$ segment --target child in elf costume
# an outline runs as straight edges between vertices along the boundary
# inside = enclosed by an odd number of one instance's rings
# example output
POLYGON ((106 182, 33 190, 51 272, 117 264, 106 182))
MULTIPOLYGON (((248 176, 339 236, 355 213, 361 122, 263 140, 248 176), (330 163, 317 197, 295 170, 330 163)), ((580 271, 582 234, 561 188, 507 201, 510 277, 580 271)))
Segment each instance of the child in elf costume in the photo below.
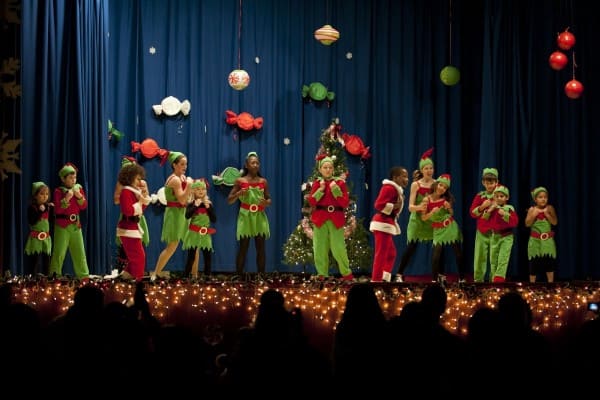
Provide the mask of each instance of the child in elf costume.
POLYGON ((52 241, 50 235, 50 228, 49 217, 54 204, 48 201, 50 193, 49 188, 44 182, 39 181, 32 184, 32 197, 31 202, 27 210, 28 223, 30 230, 25 247, 26 262, 25 263, 25 275, 47 274, 52 247, 52 241))
POLYGON ((320 177, 313 182, 311 190, 307 200, 312 207, 311 220, 315 226, 313 232, 313 249, 315 265, 319 279, 329 276, 329 250, 337 262, 343 280, 354 280, 350 267, 345 242, 344 230, 345 220, 344 210, 349 204, 349 195, 345 181, 341 178, 333 176, 334 166, 332 158, 322 154, 317 159, 320 177))
POLYGON ((71 163, 67 163, 59 170, 59 176, 63 184, 54 190, 53 201, 55 206, 54 243, 48 274, 50 276, 61 276, 63 265, 67 250, 70 252, 76 278, 87 278, 89 273, 80 219, 80 212, 86 209, 88 204, 86 196, 82 186, 77 183, 77 168, 71 163))
MULTIPOLYGON (((498 182, 498 172, 496 168, 484 168, 482 174, 482 184, 486 190, 477 193, 474 197, 470 209, 470 214, 476 221, 476 233, 474 249, 474 282, 484 282, 487 271, 488 260, 491 248, 491 230, 489 218, 483 218, 484 211, 490 207, 494 202, 494 190, 498 182)), ((490 273, 489 280, 492 280, 493 277, 490 273)))
POLYGON ((413 182, 411 183, 408 207, 410 214, 409 220, 406 232, 407 238, 407 246, 400 261, 395 281, 400 282, 404 281, 403 275, 410 261, 417 249, 418 244, 432 241, 433 236, 433 232, 430 224, 423 221, 421 217, 422 213, 426 211, 426 200, 434 180, 433 176, 434 172, 434 164, 431 156, 433 152, 433 147, 422 153, 419 163, 419 169, 413 172, 413 182))
POLYGON ((211 235, 217 231, 209 226, 216 221, 216 216, 213 205, 207 194, 209 185, 205 179, 195 179, 191 185, 194 200, 187 205, 186 212, 186 218, 190 219, 189 227, 184 237, 183 242, 182 249, 188 251, 184 274, 194 279, 198 277, 199 257, 199 251, 202 251, 204 262, 204 274, 211 274, 211 254, 213 250, 212 239, 211 235))
POLYGON ((403 189, 408 183, 408 173, 405 167, 396 166, 390 169, 389 178, 382 181, 382 186, 373 206, 377 212, 372 218, 370 225, 370 231, 373 232, 375 247, 371 281, 376 282, 384 281, 391 282, 391 274, 397 254, 393 236, 401 234, 401 230, 398 224, 397 220, 404 206, 404 194, 403 189))
POLYGON ((491 233, 490 241, 491 245, 490 254, 490 274, 492 282, 497 283, 501 283, 505 281, 512 248, 514 240, 513 230, 518 224, 518 216, 513 206, 507 204, 509 197, 509 190, 505 185, 498 184, 494 190, 494 203, 485 210, 482 217, 488 220, 491 233))
POLYGON ((536 205, 529 207, 525 221, 525 225, 531 229, 528 244, 528 256, 530 272, 529 277, 530 282, 535 282, 536 278, 539 273, 545 272, 548 282, 554 282, 554 272, 556 269, 556 245, 552 226, 556 226, 558 222, 556 212, 554 207, 548 203, 548 192, 546 188, 540 186, 532 190, 531 195, 536 205))
POLYGON ((161 236, 161 241, 167 243, 166 247, 162 251, 157 259, 154 271, 150 275, 150 280, 154 281, 159 277, 164 278, 169 276, 162 272, 169 260, 175 252, 179 243, 184 237, 188 227, 189 222, 185 216, 185 211, 191 192, 191 184, 193 180, 185 175, 188 164, 188 160, 185 154, 175 151, 171 151, 168 155, 168 160, 171 166, 173 173, 165 180, 165 197, 167 202, 163 218, 163 222, 161 236))
POLYGON ((227 199, 230 205, 239 200, 240 204, 237 220, 236 238, 240 242, 236 258, 236 273, 241 274, 244 270, 245 262, 250 240, 254 238, 256 253, 256 267, 258 273, 264 273, 266 266, 266 241, 270 236, 270 230, 269 221, 265 209, 272 204, 268 182, 260 173, 260 158, 256 152, 252 151, 247 154, 242 173, 240 177, 236 179, 227 199))
POLYGON ((443 246, 449 245, 453 248, 459 275, 459 283, 464 282, 465 276, 462 248, 462 233, 456 221, 453 216, 454 212, 453 208, 454 198, 449 190, 451 185, 451 176, 448 174, 441 174, 431 186, 430 193, 426 201, 426 210, 421 216, 422 221, 429 221, 433 230, 432 274, 433 281, 436 281, 443 285, 447 281, 441 259, 443 246))

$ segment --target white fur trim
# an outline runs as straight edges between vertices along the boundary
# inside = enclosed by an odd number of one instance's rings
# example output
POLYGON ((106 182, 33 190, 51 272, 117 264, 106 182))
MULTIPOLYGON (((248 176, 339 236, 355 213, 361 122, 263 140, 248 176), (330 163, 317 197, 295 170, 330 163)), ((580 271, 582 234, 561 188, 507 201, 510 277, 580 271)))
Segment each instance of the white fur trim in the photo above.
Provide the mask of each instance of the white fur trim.
POLYGON ((398 235, 401 233, 401 229, 397 223, 393 224, 377 221, 371 221, 370 224, 369 229, 371 232, 375 231, 379 231, 393 235, 398 235))

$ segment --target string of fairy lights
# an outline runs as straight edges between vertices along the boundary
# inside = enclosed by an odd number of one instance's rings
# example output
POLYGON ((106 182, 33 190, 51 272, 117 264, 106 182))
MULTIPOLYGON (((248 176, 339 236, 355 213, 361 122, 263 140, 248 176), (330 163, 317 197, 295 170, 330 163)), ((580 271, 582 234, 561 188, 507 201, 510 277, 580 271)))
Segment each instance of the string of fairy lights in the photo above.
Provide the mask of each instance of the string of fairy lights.
MULTIPOLYGON (((351 283, 342 283, 334 280, 322 282, 308 281, 289 277, 285 278, 247 282, 215 281, 208 283, 193 283, 183 280, 162 281, 146 285, 146 295, 153 315, 163 323, 191 322, 201 324, 204 318, 220 319, 235 318, 241 326, 250 324, 256 314, 261 295, 270 288, 275 288, 284 294, 287 309, 300 308, 305 319, 322 329, 334 330, 342 315, 351 283)), ((600 284, 595 282, 578 284, 534 285, 519 284, 496 286, 467 285, 463 287, 451 286, 447 288, 448 299, 446 312, 442 317, 442 324, 452 332, 463 335, 467 333, 468 320, 477 309, 483 306, 494 308, 502 295, 510 290, 517 290, 530 305, 533 316, 533 328, 543 333, 558 333, 568 324, 578 324, 596 316, 588 310, 587 303, 600 301, 600 284)), ((73 303, 73 298, 77 285, 71 282, 41 282, 18 280, 13 282, 13 300, 30 305, 41 312, 53 315, 63 314, 73 303)), ((389 318, 399 314, 406 303, 420 300, 425 284, 383 284, 375 285, 375 290, 384 314, 389 318)), ((135 283, 102 280, 87 283, 101 287, 105 296, 105 303, 115 301, 132 304, 135 288, 135 283)))

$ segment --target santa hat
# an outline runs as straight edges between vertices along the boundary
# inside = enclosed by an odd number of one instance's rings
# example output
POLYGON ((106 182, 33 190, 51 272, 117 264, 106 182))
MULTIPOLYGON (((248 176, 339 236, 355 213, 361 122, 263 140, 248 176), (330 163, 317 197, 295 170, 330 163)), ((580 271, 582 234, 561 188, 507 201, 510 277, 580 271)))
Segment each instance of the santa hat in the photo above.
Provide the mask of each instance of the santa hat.
POLYGON ((439 176, 436 181, 439 183, 441 183, 445 184, 447 188, 450 188, 451 184, 451 178, 450 174, 443 174, 439 176))
POLYGON ((421 169, 425 166, 430 164, 433 165, 433 161, 430 157, 433 152, 433 147, 426 151, 422 154, 419 162, 419 169, 421 169))
POLYGON ((77 172, 78 171, 74 164, 67 162, 59 171, 59 177, 62 179, 69 175, 77 172))
POLYGON ((543 192, 548 193, 548 190, 544 187, 540 186, 535 188, 531 191, 532 199, 535 200, 537 196, 540 192, 543 192))
POLYGON ((37 194, 41 188, 46 187, 48 186, 42 181, 37 181, 32 184, 32 195, 37 195, 37 194))

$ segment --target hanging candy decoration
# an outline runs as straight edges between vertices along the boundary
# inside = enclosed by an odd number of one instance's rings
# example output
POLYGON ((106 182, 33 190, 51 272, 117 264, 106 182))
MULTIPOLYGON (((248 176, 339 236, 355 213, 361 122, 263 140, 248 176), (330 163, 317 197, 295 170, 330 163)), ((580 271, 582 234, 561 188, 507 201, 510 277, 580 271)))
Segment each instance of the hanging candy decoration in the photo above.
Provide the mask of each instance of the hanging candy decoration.
POLYGON ((238 31, 238 68, 231 71, 228 77, 228 82, 230 86, 234 89, 239 91, 243 90, 249 86, 250 80, 250 76, 246 71, 241 68, 241 41, 242 19, 242 0, 240 0, 239 3, 238 31))
POLYGON ((229 84, 233 89, 238 90, 243 90, 248 87, 250 81, 250 77, 248 73, 244 70, 236 69, 229 74, 228 79, 229 84))
POLYGON ((150 138, 146 138, 140 143, 133 141, 131 141, 131 148, 133 153, 137 152, 141 152, 144 157, 149 158, 153 158, 159 156, 161 160, 161 166, 165 163, 168 157, 169 151, 165 149, 161 149, 155 140, 150 138))
POLYGON ((573 79, 567 83, 564 88, 566 96, 572 99, 578 99, 582 94, 584 90, 584 87, 582 83, 575 79, 573 79))
POLYGON ((121 140, 124 135, 122 132, 117 129, 111 120, 108 120, 108 140, 115 139, 117 142, 121 140))
POLYGON ((448 51, 449 65, 443 67, 439 74, 441 82, 447 86, 453 86, 459 83, 460 79, 460 72, 458 68, 452 65, 452 4, 451 0, 449 0, 449 19, 448 17, 449 25, 449 44, 448 51))
POLYGON ((327 24, 322 27, 318 29, 314 32, 314 38, 324 45, 329 46, 340 38, 340 35, 338 31, 330 25, 327 24))
POLYGON ((569 50, 574 46, 576 42, 576 38, 575 37, 572 33, 568 31, 570 27, 567 27, 564 31, 558 34, 557 39, 557 46, 563 50, 569 50))
POLYGON ((239 115, 234 112, 230 110, 226 110, 226 123, 230 125, 237 125, 241 130, 249 131, 254 129, 258 130, 262 128, 264 121, 262 117, 253 117, 251 113, 245 112, 240 113, 239 115))
MULTIPOLYGON (((339 32, 329 24, 325 24, 324 26, 315 30, 314 35, 315 39, 324 45, 328 46, 332 44, 337 41, 340 37, 339 32)), ((326 5, 326 21, 329 20, 329 3, 327 0, 326 5)))
POLYGON ((549 60, 549 64, 553 70, 561 70, 566 66, 568 62, 568 58, 565 54, 560 51, 555 51, 550 55, 549 60))
POLYGON ((449 65, 443 68, 440 73, 440 79, 445 85, 449 86, 453 86, 460 82, 460 71, 455 66, 449 65))

